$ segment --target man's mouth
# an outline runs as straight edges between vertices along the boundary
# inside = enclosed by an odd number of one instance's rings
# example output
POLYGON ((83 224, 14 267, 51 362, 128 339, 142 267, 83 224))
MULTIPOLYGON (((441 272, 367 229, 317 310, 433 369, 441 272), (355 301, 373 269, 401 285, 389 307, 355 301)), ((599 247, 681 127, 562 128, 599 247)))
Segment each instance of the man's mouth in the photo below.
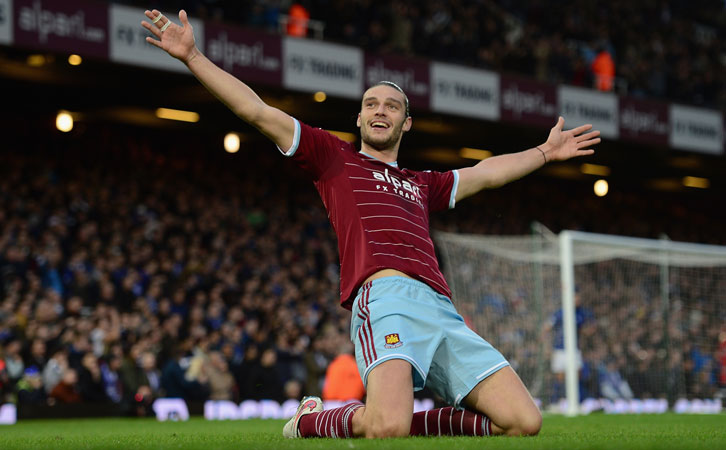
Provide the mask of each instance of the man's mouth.
POLYGON ((391 126, 389 124, 383 121, 372 121, 370 124, 371 128, 383 129, 387 129, 391 126))

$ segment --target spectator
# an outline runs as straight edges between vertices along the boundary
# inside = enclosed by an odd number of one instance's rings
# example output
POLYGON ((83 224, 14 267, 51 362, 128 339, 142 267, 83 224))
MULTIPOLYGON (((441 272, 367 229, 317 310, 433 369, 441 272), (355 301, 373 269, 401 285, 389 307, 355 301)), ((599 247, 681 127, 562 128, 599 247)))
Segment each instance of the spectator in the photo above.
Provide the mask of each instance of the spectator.
POLYGON ((175 349, 173 357, 169 359, 162 371, 161 380, 161 385, 164 397, 173 398, 182 398, 190 400, 204 400, 208 395, 208 389, 206 385, 206 377, 202 372, 197 379, 188 379, 185 374, 190 364, 190 358, 184 357, 182 349, 175 349))
POLYGON ((293 400, 298 401, 302 396, 302 384, 298 380, 292 379, 286 382, 284 386, 284 394, 285 400, 293 400))
POLYGON ((259 348, 255 345, 248 345, 244 354, 243 360, 234 374, 239 391, 239 395, 241 400, 249 399, 251 394, 251 390, 248 390, 250 375, 255 371, 252 369, 259 365, 259 348))
POLYGON ((157 368, 155 356, 151 352, 147 352, 142 355, 141 364, 141 369, 143 370, 143 374, 147 382, 145 385, 148 385, 153 395, 157 396, 161 388, 161 373, 157 368))
POLYGON ((283 387, 280 381, 279 373, 276 366, 277 360, 277 356, 275 350, 271 348, 266 348, 262 352, 258 363, 253 362, 246 377, 246 384, 243 391, 243 398, 248 399, 261 400, 265 399, 281 401, 282 399, 283 387))
POLYGON ((83 401, 96 403, 103 402, 108 400, 100 366, 96 357, 92 352, 86 352, 81 359, 81 365, 79 369, 78 382, 78 387, 83 401))
POLYGON ((121 378, 126 406, 132 415, 141 416, 146 416, 152 414, 151 407, 154 400, 159 396, 161 388, 161 374, 156 365, 156 356, 151 352, 143 352, 139 356, 140 346, 134 346, 130 352, 128 357, 123 361, 121 371, 121 378))
POLYGON ((45 340, 38 338, 33 339, 24 361, 26 367, 30 367, 34 366, 36 370, 43 368, 47 364, 46 351, 46 344, 45 340))
POLYGON ((288 36, 299 37, 306 37, 308 30, 308 23, 310 18, 310 14, 306 8, 300 3, 293 3, 290 7, 288 13, 288 21, 286 31, 288 36))
POLYGON ((304 362, 307 376, 304 390, 307 395, 322 397, 322 391, 326 370, 330 361, 329 357, 325 351, 325 337, 318 336, 313 339, 312 344, 308 349, 304 356, 304 362))
POLYGON ((595 84, 595 88, 600 91, 612 91, 614 86, 615 72, 615 64, 611 55, 606 49, 601 48, 592 62, 591 69, 594 75, 595 84))
POLYGON ((0 401, 5 402, 7 393, 9 392, 11 387, 9 378, 7 374, 5 363, 4 359, 0 359, 0 401))
POLYGON ((228 365, 220 352, 211 352, 208 356, 208 364, 206 368, 209 380, 210 400, 232 400, 233 398, 235 383, 234 378, 229 371, 228 365))
POLYGON ((17 382, 23 375, 25 368, 23 360, 20 354, 22 344, 20 340, 13 340, 6 344, 4 357, 5 369, 10 382, 11 383, 17 382))
POLYGON ((44 390, 49 393, 53 390, 56 385, 61 382, 65 373, 68 368, 68 362, 66 352, 63 350, 57 350, 51 357, 46 365, 43 369, 42 375, 44 390))
POLYGON ((342 401, 355 400, 362 400, 365 394, 365 389, 359 374, 355 358, 353 355, 353 346, 351 342, 342 335, 338 354, 328 366, 325 377, 325 382, 323 388, 323 400, 338 400, 342 401))
POLYGON ((719 387, 726 390, 726 325, 722 325, 718 336, 719 343, 718 344, 718 350, 716 355, 717 367, 717 378, 719 387))
MULTIPOLYGON (((553 403, 564 397, 564 393, 565 371, 567 363, 567 356, 565 352, 563 320, 563 309, 558 309, 550 318, 543 331, 551 334, 553 348, 550 367, 555 376, 554 386, 551 400, 553 403)), ((586 328, 590 328, 594 320, 593 312, 582 304, 582 294, 579 287, 576 287, 575 300, 575 313, 576 333, 581 334, 586 328)), ((582 350, 578 348, 575 355, 578 371, 583 368, 582 350)), ((577 341, 580 342, 579 336, 577 341)))
POLYGON ((49 397, 55 401, 68 404, 73 403, 79 403, 83 401, 83 397, 81 396, 78 384, 78 378, 76 370, 70 368, 66 368, 63 373, 62 379, 50 392, 49 397))
POLYGON ((136 372, 137 377, 133 385, 133 392, 143 386, 147 386, 152 396, 157 397, 161 388, 161 373, 158 369, 156 363, 156 358, 152 352, 144 352, 141 356, 140 363, 136 372))
POLYGON ((111 355, 107 357, 107 361, 102 362, 100 366, 101 375, 106 397, 114 403, 119 404, 122 402, 124 395, 123 385, 120 374, 122 363, 122 358, 117 355, 111 355))
POLYGON ((37 367, 31 366, 25 369, 24 375, 21 380, 17 383, 16 388, 18 404, 27 405, 45 405, 47 396, 43 388, 43 381, 40 373, 37 367))
POLYGON ((604 363, 602 363, 598 369, 599 377, 599 383, 600 391, 603 397, 611 400, 624 399, 629 400, 633 398, 633 393, 628 383, 618 371, 616 363, 612 358, 604 363))

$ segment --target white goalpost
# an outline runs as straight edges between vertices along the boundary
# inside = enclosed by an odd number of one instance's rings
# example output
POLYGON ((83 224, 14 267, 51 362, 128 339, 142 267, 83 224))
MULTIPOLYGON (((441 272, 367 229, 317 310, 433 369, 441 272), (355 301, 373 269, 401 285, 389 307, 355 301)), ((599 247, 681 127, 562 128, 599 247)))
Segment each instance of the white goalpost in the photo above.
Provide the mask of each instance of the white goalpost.
POLYGON ((454 302, 469 326, 502 352, 543 407, 570 415, 577 415, 585 404, 607 409, 626 400, 641 410, 643 404, 675 407, 679 401, 720 399, 726 392, 726 247, 570 231, 556 235, 538 225, 530 236, 483 236, 439 232, 435 233, 445 275, 452 289, 454 302))

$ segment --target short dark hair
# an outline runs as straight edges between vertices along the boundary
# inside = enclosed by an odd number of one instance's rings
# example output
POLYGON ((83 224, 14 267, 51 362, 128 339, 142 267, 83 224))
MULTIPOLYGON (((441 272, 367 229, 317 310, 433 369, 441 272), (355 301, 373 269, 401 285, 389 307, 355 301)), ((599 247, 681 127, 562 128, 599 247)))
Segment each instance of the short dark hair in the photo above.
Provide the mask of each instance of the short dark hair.
POLYGON ((405 108, 406 117, 410 116, 409 103, 408 97, 405 93, 402 88, 395 83, 391 81, 382 80, 378 82, 371 86, 371 88, 377 86, 381 85, 386 86, 393 88, 398 91, 402 94, 404 98, 405 108))

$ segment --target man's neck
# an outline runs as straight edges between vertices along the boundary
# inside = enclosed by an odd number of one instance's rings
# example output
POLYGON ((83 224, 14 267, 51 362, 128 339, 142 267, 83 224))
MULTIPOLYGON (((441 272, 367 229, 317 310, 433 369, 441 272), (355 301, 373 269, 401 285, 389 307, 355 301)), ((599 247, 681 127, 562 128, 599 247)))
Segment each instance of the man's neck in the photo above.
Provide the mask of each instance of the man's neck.
POLYGON ((362 143, 361 152, 373 157, 383 162, 388 163, 392 163, 397 161, 398 150, 398 146, 394 147, 396 148, 381 150, 377 150, 369 146, 365 143, 362 143))

